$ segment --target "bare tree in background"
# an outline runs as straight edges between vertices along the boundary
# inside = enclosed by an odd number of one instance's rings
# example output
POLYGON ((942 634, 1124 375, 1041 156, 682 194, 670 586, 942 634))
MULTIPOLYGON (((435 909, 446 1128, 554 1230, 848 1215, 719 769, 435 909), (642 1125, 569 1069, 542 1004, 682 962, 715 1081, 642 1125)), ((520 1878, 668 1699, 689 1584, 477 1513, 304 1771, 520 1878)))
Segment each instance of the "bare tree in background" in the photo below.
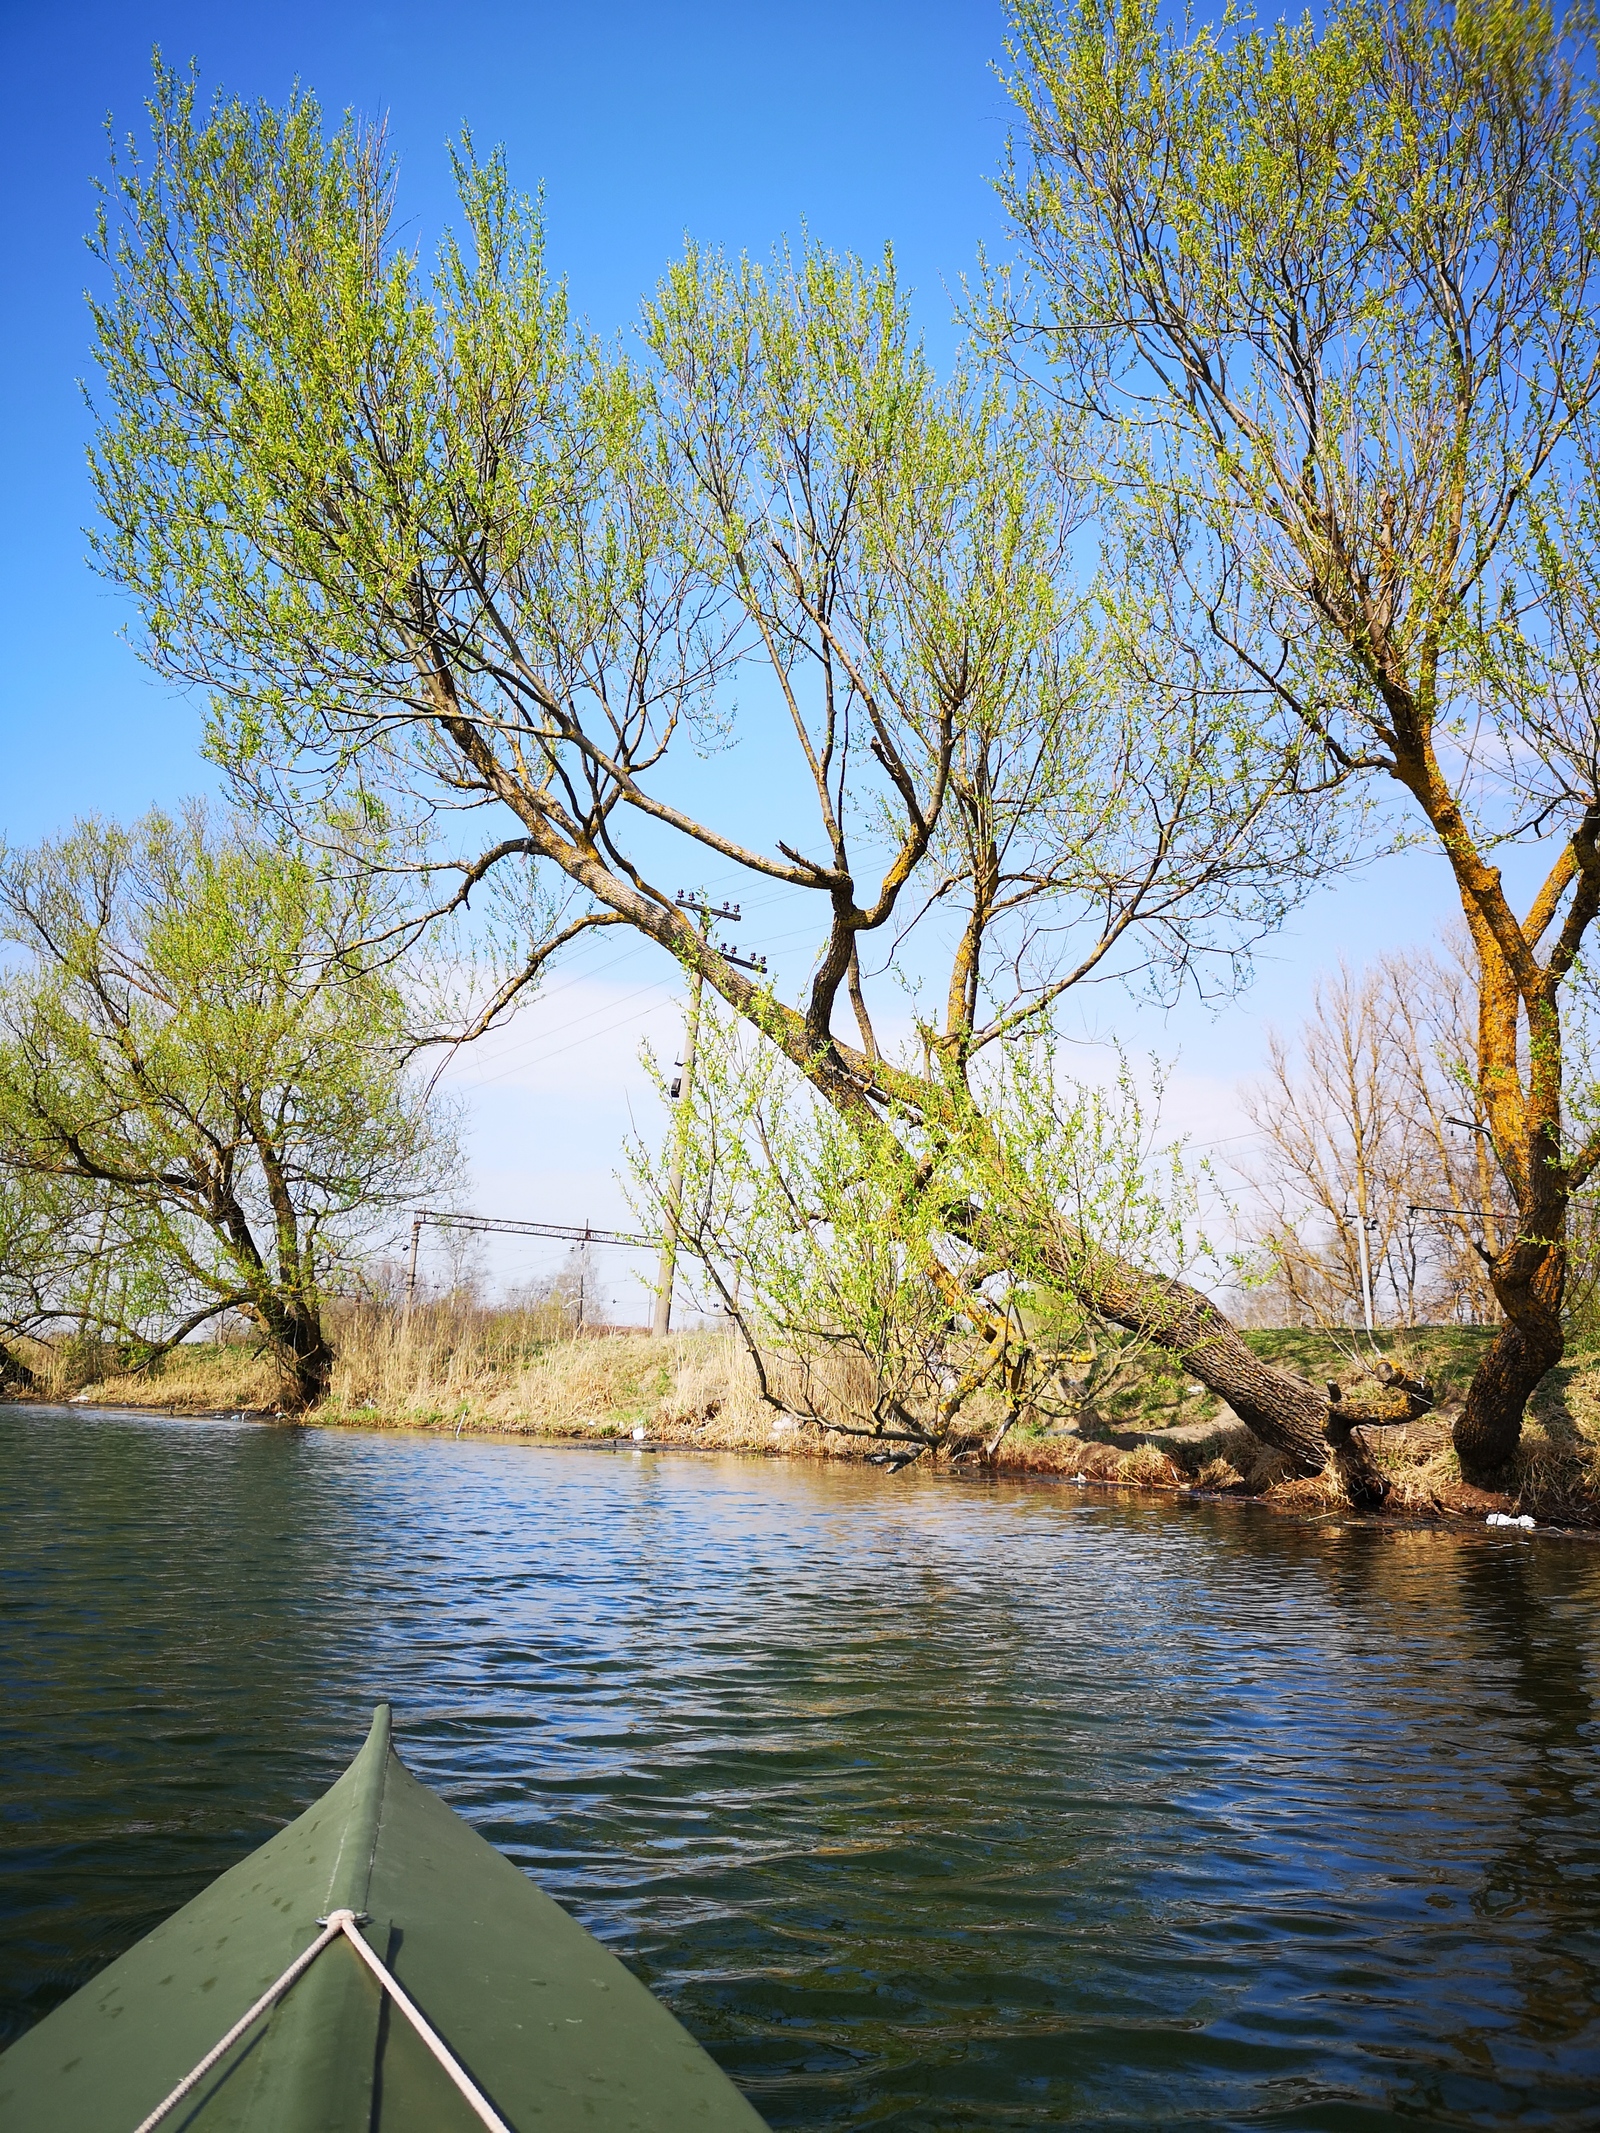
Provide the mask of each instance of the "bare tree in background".
POLYGON ((1295 1321, 1330 1326, 1360 1325, 1363 1317, 1361 1225, 1365 1224, 1375 1320, 1394 1327, 1432 1321, 1493 1323, 1500 1317, 1487 1267, 1515 1223, 1515 1205, 1494 1153, 1481 1103, 1475 1037, 1477 981, 1469 943, 1443 954, 1387 955, 1361 974, 1344 967, 1316 987, 1311 1013, 1293 1045, 1274 1034, 1267 1077, 1246 1097, 1246 1109, 1264 1144, 1249 1173, 1260 1216, 1256 1237, 1273 1264, 1269 1292, 1295 1321))

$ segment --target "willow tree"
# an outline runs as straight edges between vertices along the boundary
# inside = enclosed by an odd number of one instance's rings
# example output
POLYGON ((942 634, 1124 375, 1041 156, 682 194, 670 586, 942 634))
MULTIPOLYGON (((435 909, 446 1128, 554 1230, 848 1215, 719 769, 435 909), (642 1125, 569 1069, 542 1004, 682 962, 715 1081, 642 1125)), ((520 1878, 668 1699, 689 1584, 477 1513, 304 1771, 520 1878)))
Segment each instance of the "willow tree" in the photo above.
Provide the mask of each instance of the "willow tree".
POLYGON ((1119 471, 1161 566, 1164 635, 1225 689, 1253 692, 1264 718, 1292 717, 1350 780, 1380 781, 1399 803, 1406 835, 1448 862, 1481 972, 1476 1089, 1517 1214, 1511 1233, 1480 1243, 1504 1320, 1472 1383, 1454 1436, 1464 1467, 1491 1475, 1515 1453, 1526 1397, 1562 1354, 1568 1201, 1600 1164, 1589 1093, 1563 1085, 1563 1004, 1600 907, 1600 705, 1597 701, 1600 410, 1599 219, 1589 16, 1555 17, 1537 0, 1443 8, 1421 0, 1344 0, 1310 21, 1264 29, 1235 14, 1220 33, 1167 22, 1153 0, 1023 1, 1016 11, 1016 91, 1024 126, 1005 186, 1029 269, 1028 291, 996 289, 992 320, 1016 357, 1122 437, 1119 471))
POLYGON ((665 1180, 654 1150, 636 1136, 627 1147, 632 1205, 652 1228, 670 1219, 705 1300, 720 1310, 747 1350, 759 1394, 784 1427, 800 1420, 846 1436, 879 1440, 868 1457, 897 1469, 927 1454, 990 1464, 1017 1422, 1080 1421, 1137 1385, 1143 1400, 1178 1407, 1184 1384, 1176 1359, 1156 1346, 1166 1320, 1153 1313, 1139 1329, 1111 1332, 1093 1308, 1092 1256, 1191 1278, 1209 1257, 1181 1150, 1159 1147, 1159 1106, 1143 1098, 1125 1064, 1112 1090, 1079 1086, 1062 1069, 1059 1046, 1045 1030, 982 1054, 971 1086, 983 1116, 983 1136, 950 1133, 902 1109, 894 1134, 865 1139, 852 1119, 820 1101, 773 1047, 715 1007, 699 1023, 696 1073, 681 1099, 679 1159, 665 1180), (1076 1282, 1068 1289, 1051 1263, 1052 1240, 1063 1222, 1078 1236, 1076 1282), (982 1208, 986 1221, 955 1220, 953 1210, 982 1208))
POLYGON ((379 135, 323 124, 315 104, 199 106, 191 84, 159 77, 147 158, 121 164, 101 236, 99 484, 103 567, 140 602, 152 663, 209 695, 213 753, 259 799, 301 820, 312 802, 425 825, 460 897, 509 870, 544 913, 521 965, 460 1035, 487 1025, 569 944, 602 927, 631 927, 701 978, 875 1148, 902 1143, 911 1186, 925 1183, 902 1126, 986 1152, 985 1189, 934 1211, 946 1233, 990 1258, 1026 1244, 1033 1267, 1167 1345, 1303 1470, 1326 1462, 1322 1397, 1259 1362, 1205 1299, 1154 1269, 1119 1261, 1011 1172, 987 1123, 976 1061, 1051 1016, 1074 987, 1116 975, 1169 991, 1211 970, 1225 982, 1304 882, 1338 857, 1323 743, 1178 660, 1149 661, 1139 586, 1126 570, 1085 575, 1094 451, 1035 393, 970 355, 938 377, 915 337, 892 264, 779 254, 770 269, 690 250, 643 309, 636 342, 618 351, 581 328, 546 269, 540 225, 496 160, 457 155, 462 228, 429 266, 396 236, 395 175, 379 135), (675 897, 685 879, 812 914, 808 979, 792 1005, 726 957, 675 897), (913 989, 910 1045, 884 1042, 881 975, 892 964, 913 989), (736 744, 738 779, 703 767, 736 744))
POLYGON ((367 946, 387 915, 369 884, 236 827, 216 829, 198 811, 177 822, 155 814, 129 832, 93 822, 34 852, 0 853, 0 936, 16 953, 0 985, 0 1221, 14 1209, 21 1233, 9 1241, 18 1290, 36 1332, 75 1314, 91 1329, 131 1338, 148 1360, 226 1312, 252 1320, 296 1407, 325 1392, 333 1358, 323 1311, 330 1281, 399 1200, 436 1174, 447 1148, 407 1070, 406 1000, 367 946), (70 1229, 49 1232, 50 1215, 71 1215, 70 1229))

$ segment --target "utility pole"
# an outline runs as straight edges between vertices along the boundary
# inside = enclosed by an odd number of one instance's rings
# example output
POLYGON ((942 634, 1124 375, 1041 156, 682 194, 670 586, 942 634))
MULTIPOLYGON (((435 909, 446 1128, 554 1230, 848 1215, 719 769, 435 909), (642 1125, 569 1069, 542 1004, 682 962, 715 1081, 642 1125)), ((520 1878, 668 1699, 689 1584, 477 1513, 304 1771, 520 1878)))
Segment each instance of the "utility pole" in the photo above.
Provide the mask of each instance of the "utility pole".
POLYGON ((414 1214, 412 1223, 407 1276, 405 1285, 402 1321, 408 1323, 412 1310, 416 1286, 420 1237, 426 1214, 420 1211, 414 1214))
POLYGON ((1358 1227, 1358 1238, 1365 1322, 1369 1341, 1375 1345, 1375 1331, 1368 1237, 1369 1229, 1376 1226, 1369 1218, 1363 1218, 1358 1227))
MULTIPOLYGON (((654 1337, 665 1337, 670 1331, 688 1133, 703 994, 703 974, 696 968, 691 977, 681 1077, 672 1084, 672 1095, 681 1108, 673 1123, 671 1152, 665 1199, 665 1219, 652 1326, 654 1337)), ((709 940, 712 920, 720 918, 734 924, 740 920, 740 906, 712 906, 700 896, 678 891, 676 904, 695 913, 703 939, 709 940)), ((763 973, 766 967, 765 957, 747 958, 736 955, 729 944, 719 943, 718 950, 729 962, 763 973)))
POLYGON ((419 1208, 413 1210, 409 1259, 402 1311, 402 1325, 409 1317, 415 1295, 420 1238, 424 1225, 474 1232, 517 1235, 569 1241, 577 1246, 578 1318, 580 1331, 587 1315, 592 1271, 589 1248, 594 1245, 656 1251, 660 1242, 657 1237, 599 1229, 590 1224, 579 1227, 558 1223, 486 1216, 468 1212, 419 1208))
POLYGON ((1375 1346, 1375 1328, 1368 1237, 1368 1232, 1378 1227, 1376 1218, 1369 1218, 1365 1213, 1365 1196, 1364 1191, 1355 1218, 1365 1326, 1370 1342, 1375 1346))

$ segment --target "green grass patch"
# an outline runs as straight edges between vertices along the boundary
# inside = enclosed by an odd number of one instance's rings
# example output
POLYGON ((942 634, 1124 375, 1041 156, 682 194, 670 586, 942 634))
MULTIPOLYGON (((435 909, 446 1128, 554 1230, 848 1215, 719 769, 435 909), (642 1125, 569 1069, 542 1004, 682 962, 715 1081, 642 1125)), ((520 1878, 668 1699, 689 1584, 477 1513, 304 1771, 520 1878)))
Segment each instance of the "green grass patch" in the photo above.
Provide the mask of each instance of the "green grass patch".
MULTIPOLYGON (((1489 1326, 1425 1326, 1379 1331, 1375 1346, 1385 1359, 1431 1382, 1441 1400, 1463 1397, 1473 1373, 1497 1330, 1489 1326)), ((1361 1376, 1353 1357, 1370 1352, 1365 1336, 1350 1332, 1338 1340, 1315 1328, 1247 1329, 1242 1337, 1260 1360, 1294 1372, 1318 1386, 1329 1379, 1351 1384, 1361 1376)))

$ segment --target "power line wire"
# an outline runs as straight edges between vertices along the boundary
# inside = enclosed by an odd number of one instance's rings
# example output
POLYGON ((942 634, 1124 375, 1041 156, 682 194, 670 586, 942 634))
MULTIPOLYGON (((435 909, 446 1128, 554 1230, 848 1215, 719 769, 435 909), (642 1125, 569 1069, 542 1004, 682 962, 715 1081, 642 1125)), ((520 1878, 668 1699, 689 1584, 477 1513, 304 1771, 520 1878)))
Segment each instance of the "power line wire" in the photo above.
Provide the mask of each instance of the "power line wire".
MULTIPOLYGON (((486 1086, 520 1070, 536 1066, 565 1053, 579 1044, 603 1037, 624 1026, 630 1018, 625 1016, 601 1029, 590 1031, 553 1050, 538 1050, 531 1056, 523 1049, 495 1072, 476 1077, 466 1086, 486 1086)), ((541 1046, 596 1016, 644 997, 664 981, 653 981, 624 996, 622 1001, 604 1001, 580 1014, 529 1033, 523 1044, 541 1046)), ((809 926, 762 937, 757 946, 775 946, 809 932, 809 926)), ((581 977, 603 979, 604 973, 641 950, 628 949, 600 970, 581 973, 581 977)), ((676 1004, 675 994, 659 1004, 676 1004)), ((641 942, 640 948, 654 944, 641 942)))

